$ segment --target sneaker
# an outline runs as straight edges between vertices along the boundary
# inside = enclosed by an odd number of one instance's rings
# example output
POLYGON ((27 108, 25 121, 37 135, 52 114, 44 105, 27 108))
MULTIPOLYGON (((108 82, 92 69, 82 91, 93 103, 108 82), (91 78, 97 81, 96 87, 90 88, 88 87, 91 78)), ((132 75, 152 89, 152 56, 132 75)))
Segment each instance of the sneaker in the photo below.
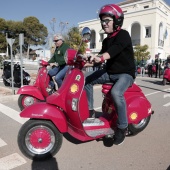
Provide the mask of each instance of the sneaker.
POLYGON ((127 129, 125 128, 126 129, 121 129, 117 128, 117 129, 114 136, 114 142, 112 142, 116 145, 119 145, 123 143, 125 138, 126 132, 127 129))
POLYGON ((95 110, 89 110, 89 117, 91 118, 95 118, 95 110))

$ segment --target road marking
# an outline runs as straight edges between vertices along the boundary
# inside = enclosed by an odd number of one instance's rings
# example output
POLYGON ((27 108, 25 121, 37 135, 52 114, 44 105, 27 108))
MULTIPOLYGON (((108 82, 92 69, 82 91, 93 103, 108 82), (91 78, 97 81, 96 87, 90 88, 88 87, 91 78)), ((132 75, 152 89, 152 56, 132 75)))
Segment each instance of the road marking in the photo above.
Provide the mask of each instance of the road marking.
POLYGON ((0 147, 2 147, 6 145, 7 145, 0 137, 0 147))
POLYGON ((147 96, 148 96, 159 93, 164 92, 170 91, 170 88, 166 89, 163 90, 159 91, 158 91, 144 95, 147 96))
POLYGON ((170 106, 170 103, 166 103, 168 104, 162 105, 166 107, 170 106))
POLYGON ((20 124, 24 124, 28 119, 22 118, 20 117, 19 112, 4 105, 0 103, 0 112, 1 112, 7 116, 20 123, 20 124))
POLYGON ((161 92, 159 91, 151 93, 144 95, 147 96, 148 96, 159 93, 161 92))
POLYGON ((15 153, 13 154, 12 154, 8 156, 4 157, 0 159, 0 169, 3 170, 10 170, 17 167, 22 165, 26 163, 25 159, 20 156, 19 154, 15 153))

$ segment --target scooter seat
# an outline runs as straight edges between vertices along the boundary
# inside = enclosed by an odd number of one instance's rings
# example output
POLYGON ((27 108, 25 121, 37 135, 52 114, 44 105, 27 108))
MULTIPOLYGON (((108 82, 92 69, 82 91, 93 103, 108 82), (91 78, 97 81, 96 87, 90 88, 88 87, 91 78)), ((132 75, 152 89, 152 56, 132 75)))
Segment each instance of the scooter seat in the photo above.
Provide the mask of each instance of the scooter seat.
MULTIPOLYGON (((102 85, 102 93, 106 93, 111 89, 114 84, 115 83, 106 83, 102 85)), ((131 92, 138 91, 138 92, 142 90, 135 84, 131 84, 133 85, 129 87, 126 91, 127 92, 131 92)))

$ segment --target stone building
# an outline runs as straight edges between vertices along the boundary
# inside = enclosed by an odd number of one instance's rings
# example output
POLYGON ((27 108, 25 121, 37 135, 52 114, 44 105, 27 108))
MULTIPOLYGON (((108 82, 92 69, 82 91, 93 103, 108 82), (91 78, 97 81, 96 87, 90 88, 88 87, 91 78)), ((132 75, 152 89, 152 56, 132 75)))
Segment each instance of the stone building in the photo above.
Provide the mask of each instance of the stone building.
MULTIPOLYGON (((152 58, 154 59, 155 54, 160 54, 160 58, 165 59, 170 55, 170 6, 163 0, 126 0, 126 1, 116 4, 121 7, 124 13, 124 22, 122 28, 128 31, 131 36, 133 45, 134 46, 138 44, 143 45, 147 44, 150 48, 148 49, 150 53, 152 58)), ((90 44, 89 42, 89 47, 93 53, 97 53, 101 50, 102 41, 106 36, 101 28, 101 26, 99 18, 91 20, 90 20, 78 23, 79 27, 85 27, 85 26, 89 27, 92 31, 92 38, 90 44)))

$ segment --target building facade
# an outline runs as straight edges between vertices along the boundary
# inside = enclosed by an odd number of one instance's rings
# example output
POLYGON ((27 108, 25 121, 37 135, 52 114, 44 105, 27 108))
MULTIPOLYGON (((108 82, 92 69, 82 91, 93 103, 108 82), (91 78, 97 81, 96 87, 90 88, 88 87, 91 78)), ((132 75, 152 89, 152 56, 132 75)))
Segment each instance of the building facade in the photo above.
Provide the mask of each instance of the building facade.
MULTIPOLYGON (((122 8, 124 15, 124 22, 122 28, 128 31, 131 36, 133 46, 139 45, 143 45, 147 44, 149 47, 148 51, 150 52, 151 58, 153 58, 154 60, 155 54, 160 54, 160 58, 165 59, 170 55, 170 6, 163 0, 126 0, 126 1, 116 4, 118 5, 122 8)), ((97 53, 100 51, 102 44, 103 39, 107 36, 106 35, 101 28, 101 26, 99 18, 95 19, 86 21, 78 23, 78 24, 80 28, 85 27, 89 27, 92 31, 92 38, 90 43, 89 44, 89 48, 91 49, 92 53, 97 53)))

